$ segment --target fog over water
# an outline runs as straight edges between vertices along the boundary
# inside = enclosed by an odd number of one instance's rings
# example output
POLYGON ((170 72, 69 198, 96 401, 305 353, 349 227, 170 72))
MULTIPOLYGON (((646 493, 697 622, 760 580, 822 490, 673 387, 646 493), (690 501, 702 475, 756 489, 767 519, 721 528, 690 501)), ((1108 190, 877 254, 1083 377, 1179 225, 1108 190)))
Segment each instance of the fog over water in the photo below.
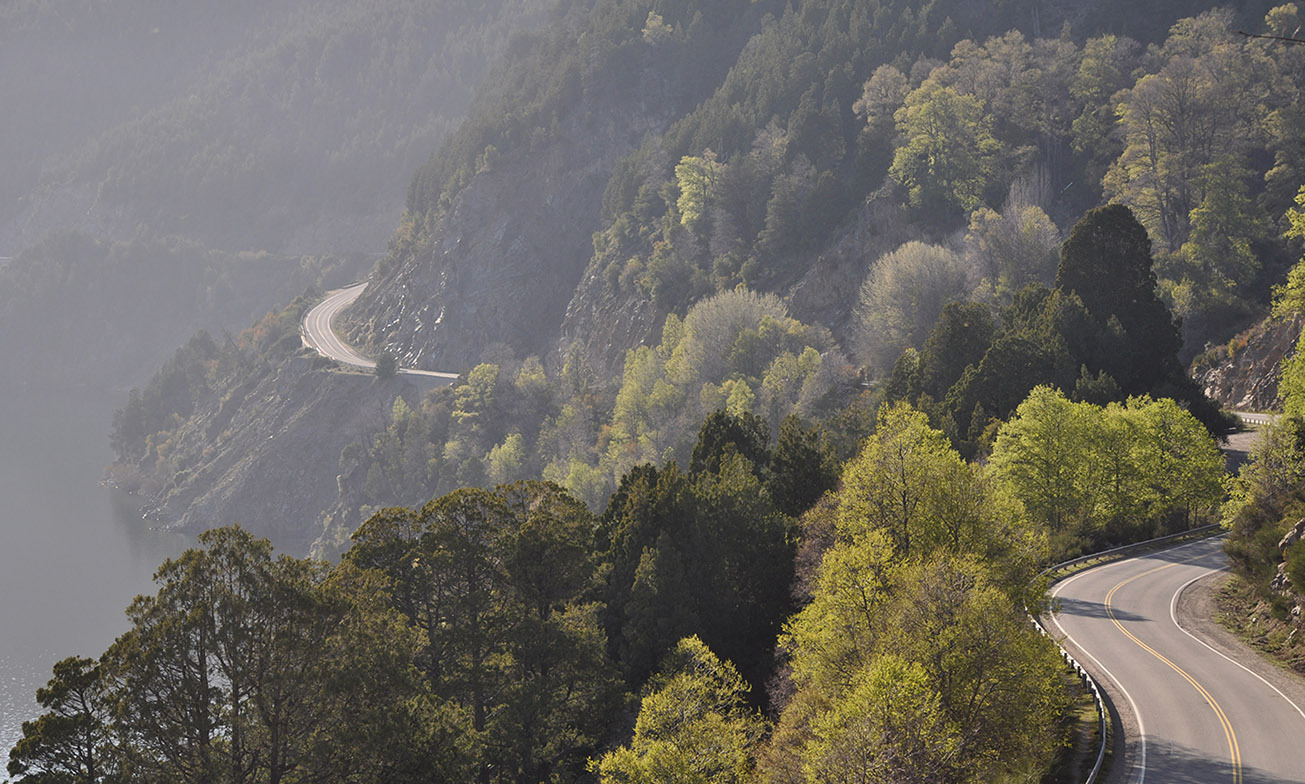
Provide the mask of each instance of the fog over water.
POLYGON ((159 563, 187 546, 181 535, 153 532, 141 521, 131 498, 99 486, 100 475, 112 456, 106 440, 112 409, 120 403, 120 394, 83 389, 47 390, 0 393, 0 770, 20 732, 21 722, 36 717, 35 690, 49 679, 52 663, 71 654, 97 657, 127 625, 123 611, 134 595, 151 590, 151 575, 159 563))

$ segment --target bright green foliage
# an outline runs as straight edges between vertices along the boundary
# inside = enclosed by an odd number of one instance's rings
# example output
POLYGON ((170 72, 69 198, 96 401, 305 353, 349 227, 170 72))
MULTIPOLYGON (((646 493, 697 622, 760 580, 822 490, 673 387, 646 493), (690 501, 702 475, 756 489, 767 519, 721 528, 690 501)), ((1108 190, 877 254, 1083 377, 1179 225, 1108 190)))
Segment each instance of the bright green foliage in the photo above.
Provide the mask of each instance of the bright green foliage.
MULTIPOLYGON (((1305 263, 1297 263, 1290 271, 1285 285, 1274 288, 1273 314, 1278 317, 1289 317, 1305 312, 1305 263)), ((1305 186, 1302 186, 1295 197, 1296 206, 1287 212, 1286 217, 1290 227, 1286 233, 1287 238, 1305 239, 1305 186)))
POLYGON ((945 780, 959 749, 959 738, 947 722, 940 698, 923 667, 890 653, 876 659, 870 667, 858 673, 853 686, 813 727, 814 739, 806 752, 803 771, 807 780, 845 784, 863 784, 867 782, 928 782, 945 780))
POLYGON ((505 484, 523 478, 524 467, 527 459, 524 440, 521 434, 515 432, 509 434, 502 443, 490 450, 486 455, 486 473, 488 481, 494 484, 505 484))
POLYGON ((1284 611, 1281 594, 1270 587, 1283 565, 1292 582, 1292 589, 1298 596, 1305 593, 1304 547, 1298 543, 1284 550, 1278 546, 1283 537, 1305 514, 1305 498, 1300 491, 1305 484, 1305 421, 1295 414, 1280 417, 1264 429, 1262 438, 1252 449, 1250 457, 1230 484, 1230 497, 1223 510, 1223 524, 1229 531, 1225 547, 1234 571, 1256 591, 1284 611))
POLYGON ((1305 350, 1305 340, 1298 338, 1294 351, 1289 357, 1284 358, 1280 365, 1279 393, 1283 404, 1283 409, 1286 414, 1297 417, 1305 416, 1305 350))
POLYGON ((36 700, 46 712, 36 720, 23 722, 22 729, 23 736, 9 754, 8 773, 32 784, 96 784, 119 781, 119 757, 111 736, 112 705, 105 691, 100 668, 94 660, 78 657, 71 657, 55 663, 53 676, 46 686, 37 690, 36 700))
MULTIPOLYGON (((1280 363, 1279 389, 1285 412, 1298 417, 1305 415, 1305 350, 1305 339, 1298 339, 1294 352, 1280 363)), ((1285 284, 1274 289, 1273 315, 1279 318, 1297 317, 1305 311, 1305 259, 1292 267, 1285 284)), ((1286 236, 1297 239, 1305 238, 1305 186, 1301 186, 1295 200, 1297 206, 1287 211, 1286 218, 1289 225, 1286 236)))
POLYGON ((611 751, 590 765, 603 784, 741 784, 751 780, 753 750, 759 742, 765 724, 745 703, 749 687, 729 662, 720 660, 696 635, 680 640, 664 661, 660 673, 651 681, 648 695, 643 698, 630 745, 611 751))
POLYGON ((1026 525, 1024 511, 1011 495, 986 480, 978 468, 963 461, 941 432, 929 426, 927 416, 902 402, 881 407, 876 430, 865 442, 860 453, 845 466, 835 508, 836 526, 839 536, 859 542, 873 532, 886 538, 896 559, 922 559, 939 550, 961 553, 980 553, 993 564, 1001 563, 1013 573, 1030 569, 1039 558, 1042 535, 1026 525))
POLYGON ((696 428, 715 409, 728 409, 733 415, 761 414, 775 423, 791 412, 810 416, 834 385, 840 359, 827 332, 806 326, 788 317, 779 298, 740 290, 717 295, 694 306, 683 320, 668 316, 658 346, 637 348, 628 353, 621 386, 616 397, 603 463, 615 479, 637 464, 688 458, 696 428))
POLYGON ((906 97, 904 105, 895 115, 898 131, 907 141, 895 151, 890 173, 894 180, 906 188, 910 204, 920 208, 969 211, 979 205, 992 173, 994 160, 998 145, 991 132, 991 120, 981 100, 932 81, 927 81, 906 97))
POLYGON ((861 452, 845 469, 838 505, 838 529, 851 538, 862 538, 868 530, 884 531, 899 557, 906 558, 969 538, 962 527, 978 523, 973 504, 981 499, 964 497, 971 481, 970 469, 954 451, 942 433, 929 427, 927 417, 903 403, 881 409, 878 427, 861 452))
POLYGON ((1060 663, 1052 644, 1029 627, 1019 599, 1025 587, 1002 577, 981 559, 938 549, 925 558, 902 561, 888 535, 872 530, 863 535, 840 539, 824 556, 812 602, 790 621, 784 641, 790 652, 796 693, 782 717, 768 758, 771 776, 803 781, 966 782, 990 781, 1011 772, 1044 767, 1057 741, 1052 725, 1065 701, 1059 682, 1060 663))
POLYGON ((1105 407, 1072 402, 1055 389, 1039 387, 1017 408, 1011 420, 999 429, 989 465, 995 479, 1021 500, 1031 517, 1051 531, 1057 556, 1187 528, 1209 518, 1222 497, 1222 456, 1205 428, 1170 399, 1130 398, 1126 404, 1113 403, 1105 407))
POLYGON ((713 195, 712 191, 723 167, 717 160, 715 154, 708 149, 701 157, 685 156, 675 168, 675 175, 680 194, 676 204, 682 225, 691 231, 695 231, 701 228, 706 215, 707 208, 713 195))

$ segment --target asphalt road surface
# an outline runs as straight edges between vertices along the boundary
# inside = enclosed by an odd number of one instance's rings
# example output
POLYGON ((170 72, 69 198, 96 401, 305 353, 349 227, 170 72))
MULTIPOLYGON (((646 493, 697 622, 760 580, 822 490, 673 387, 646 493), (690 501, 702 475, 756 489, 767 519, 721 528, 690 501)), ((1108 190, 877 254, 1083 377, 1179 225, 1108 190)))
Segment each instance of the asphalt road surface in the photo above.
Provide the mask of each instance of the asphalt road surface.
POLYGON ((1305 711, 1272 685, 1196 638, 1179 624, 1174 609, 1179 594, 1195 580, 1226 567, 1221 538, 1204 540, 1090 569, 1058 583, 1051 592, 1061 602, 1050 628, 1099 680, 1106 683, 1118 709, 1136 718, 1125 721, 1127 777, 1111 779, 1138 784, 1281 784, 1305 782, 1305 711))
MULTIPOLYGON (((341 363, 363 369, 375 369, 376 363, 342 341, 332 328, 333 319, 360 296, 368 283, 364 282, 328 293, 324 300, 310 310, 303 319, 302 331, 304 343, 322 355, 341 363)), ((458 373, 401 368, 398 373, 403 375, 423 377, 447 384, 458 378, 458 373)))

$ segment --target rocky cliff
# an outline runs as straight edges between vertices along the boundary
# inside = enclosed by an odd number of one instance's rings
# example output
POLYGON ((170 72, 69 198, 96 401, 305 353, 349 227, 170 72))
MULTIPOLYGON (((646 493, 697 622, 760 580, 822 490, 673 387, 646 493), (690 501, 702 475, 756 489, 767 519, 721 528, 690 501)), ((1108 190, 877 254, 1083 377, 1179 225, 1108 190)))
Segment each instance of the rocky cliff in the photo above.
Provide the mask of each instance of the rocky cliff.
POLYGON ((167 476, 152 477, 162 486, 150 496, 143 514, 161 525, 196 532, 215 526, 237 523, 272 540, 288 552, 305 553, 320 531, 319 519, 336 498, 339 455, 345 446, 384 428, 397 395, 416 402, 422 391, 401 377, 385 381, 369 375, 336 372, 331 362, 300 354, 224 393, 221 400, 205 405, 178 430, 168 451, 167 476))
POLYGON ((380 277, 344 315, 345 329, 354 343, 397 354, 404 365, 427 369, 459 371, 470 367, 492 343, 507 343, 521 355, 546 352, 556 335, 566 306, 592 252, 591 234, 596 230, 602 194, 614 164, 647 133, 662 129, 673 118, 658 111, 658 100, 627 100, 626 111, 607 113, 601 119, 568 116, 565 129, 546 144, 501 161, 475 175, 438 220, 428 238, 390 260, 380 277))
POLYGON ((1288 320, 1266 320, 1233 338, 1228 344, 1211 350, 1196 359, 1193 365, 1193 375, 1206 394, 1226 408, 1253 411, 1270 411, 1280 409, 1278 394, 1279 364, 1283 358, 1291 354, 1302 328, 1302 318, 1288 320))

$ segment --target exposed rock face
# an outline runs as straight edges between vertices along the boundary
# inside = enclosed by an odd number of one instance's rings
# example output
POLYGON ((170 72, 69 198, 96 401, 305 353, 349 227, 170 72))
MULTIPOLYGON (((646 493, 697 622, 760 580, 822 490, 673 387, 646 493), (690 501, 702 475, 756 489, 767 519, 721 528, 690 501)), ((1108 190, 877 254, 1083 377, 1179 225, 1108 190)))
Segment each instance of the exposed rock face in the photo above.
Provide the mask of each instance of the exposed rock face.
POLYGON ((1302 319, 1297 318, 1283 321, 1267 320, 1239 335, 1227 346, 1218 347, 1197 358, 1193 367, 1195 378, 1206 394, 1227 408, 1254 411, 1277 410, 1280 405, 1278 393, 1279 362, 1292 353, 1302 326, 1302 319))
POLYGON ((158 477, 166 483, 144 508, 146 515, 164 525, 192 531, 237 523, 269 539, 290 553, 304 553, 320 531, 319 520, 337 496, 338 457, 345 446, 385 428, 396 395, 415 401, 422 392, 401 377, 384 381, 368 375, 341 373, 323 368, 319 360, 301 356, 286 361, 261 378, 229 392, 221 405, 202 406, 202 413, 190 420, 176 437, 171 463, 177 472, 170 477, 158 477))
POLYGON ((1278 545, 1279 551, 1285 554, 1285 550, 1305 537, 1305 518, 1302 518, 1283 536, 1278 545))
POLYGON ((819 324, 829 328, 844 348, 850 348, 853 314, 860 297, 861 289, 870 269, 878 258, 894 250, 910 239, 907 222, 896 207, 884 201, 876 200, 865 205, 854 217, 842 235, 815 259, 805 266, 803 275, 788 291, 786 296, 792 316, 806 323, 819 324))
POLYGON ((549 139, 524 153, 507 154, 490 169, 476 174, 435 224, 431 239, 406 254, 343 315, 343 325, 355 343, 396 353, 403 364, 433 370, 461 371, 478 360, 486 347, 499 342, 512 346, 518 355, 541 354, 554 346, 566 307, 593 253, 592 234, 599 228, 602 195, 615 164, 647 135, 663 132, 673 119, 674 100, 660 100, 666 88, 650 77, 637 88, 610 100, 618 106, 601 114, 580 116, 579 107, 549 139))
POLYGON ((647 297, 614 294, 598 280, 598 273, 591 267, 585 274, 567 308, 562 328, 561 347, 564 353, 574 345, 579 347, 584 358, 595 371, 614 377, 620 376, 627 350, 642 344, 658 343, 665 316, 647 297))

